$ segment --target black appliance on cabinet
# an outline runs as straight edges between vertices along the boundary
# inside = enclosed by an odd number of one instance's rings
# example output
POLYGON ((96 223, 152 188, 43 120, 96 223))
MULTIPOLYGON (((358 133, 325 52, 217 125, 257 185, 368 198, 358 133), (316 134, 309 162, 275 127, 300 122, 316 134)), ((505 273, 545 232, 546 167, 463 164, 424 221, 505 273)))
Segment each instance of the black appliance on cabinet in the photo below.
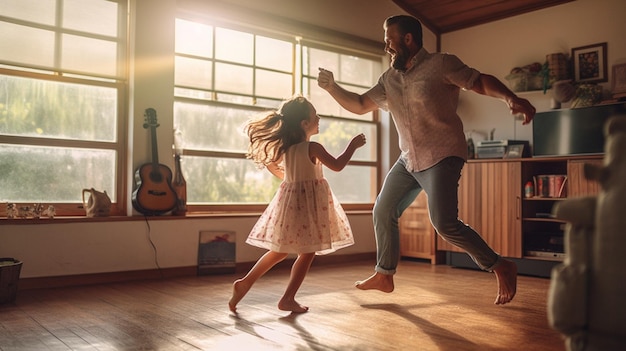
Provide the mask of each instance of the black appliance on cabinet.
POLYGON ((561 109, 537 113, 533 121, 533 156, 538 157, 603 154, 604 150, 604 135, 603 130, 605 122, 613 115, 626 115, 626 103, 618 103, 571 109, 561 109))

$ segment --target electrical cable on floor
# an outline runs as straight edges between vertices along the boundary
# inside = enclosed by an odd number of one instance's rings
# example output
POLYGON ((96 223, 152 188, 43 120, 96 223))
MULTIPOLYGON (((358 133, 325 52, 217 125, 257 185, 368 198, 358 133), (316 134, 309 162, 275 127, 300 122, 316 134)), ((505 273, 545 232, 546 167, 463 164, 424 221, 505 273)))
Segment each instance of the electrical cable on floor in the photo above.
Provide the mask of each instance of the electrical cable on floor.
POLYGON ((160 274, 161 278, 164 278, 163 272, 159 264, 158 259, 158 250, 151 237, 151 229, 149 221, 147 216, 144 216, 145 221, 147 226, 147 237, 151 246, 152 246, 154 254, 154 258, 155 264, 160 274))

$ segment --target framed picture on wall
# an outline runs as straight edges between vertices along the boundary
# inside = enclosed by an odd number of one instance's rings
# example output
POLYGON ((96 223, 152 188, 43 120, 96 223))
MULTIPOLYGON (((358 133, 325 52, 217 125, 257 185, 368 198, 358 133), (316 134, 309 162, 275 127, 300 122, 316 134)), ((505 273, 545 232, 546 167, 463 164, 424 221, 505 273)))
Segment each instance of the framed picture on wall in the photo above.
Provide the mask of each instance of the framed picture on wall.
POLYGON ((574 76, 574 80, 579 83, 596 83, 608 81, 607 70, 607 42, 574 48, 572 50, 571 56, 573 64, 574 76))
POLYGON ((612 70, 612 78, 613 82, 612 87, 612 92, 615 96, 615 94, 626 94, 626 64, 621 64, 613 65, 612 70))

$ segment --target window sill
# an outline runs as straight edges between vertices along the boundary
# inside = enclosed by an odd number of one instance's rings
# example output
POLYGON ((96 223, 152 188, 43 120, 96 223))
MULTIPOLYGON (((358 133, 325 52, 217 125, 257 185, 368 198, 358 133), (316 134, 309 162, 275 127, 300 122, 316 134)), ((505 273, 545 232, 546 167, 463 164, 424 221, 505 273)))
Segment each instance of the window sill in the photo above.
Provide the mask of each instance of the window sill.
MULTIPOLYGON (((97 217, 75 216, 60 216, 52 218, 23 218, 9 219, 5 217, 0 217, 0 226, 5 225, 38 225, 55 224, 78 223, 115 222, 120 222, 143 221, 148 220, 152 221, 173 220, 205 219, 216 218, 229 218, 256 217, 260 216, 262 212, 252 212, 196 212, 181 216, 168 215, 158 216, 143 216, 139 215, 133 216, 119 216, 97 217)), ((351 215, 371 215, 371 210, 345 210, 346 214, 351 215)))

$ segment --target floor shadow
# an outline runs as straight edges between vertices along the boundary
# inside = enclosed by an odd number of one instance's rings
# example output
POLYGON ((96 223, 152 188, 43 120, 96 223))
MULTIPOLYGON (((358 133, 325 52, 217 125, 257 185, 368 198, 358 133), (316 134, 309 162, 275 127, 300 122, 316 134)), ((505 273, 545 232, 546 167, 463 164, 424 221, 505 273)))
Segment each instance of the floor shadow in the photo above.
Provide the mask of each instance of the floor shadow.
POLYGON ((279 318, 280 321, 289 325, 296 330, 299 337, 308 345, 309 349, 317 351, 322 350, 328 350, 328 348, 321 345, 315 336, 314 336, 296 320, 298 316, 302 315, 302 313, 292 313, 288 315, 279 318))
POLYGON ((230 318, 234 320, 236 329, 244 332, 248 334, 259 338, 265 340, 266 338, 258 333, 255 329, 255 327, 261 326, 257 323, 253 322, 241 317, 239 314, 235 313, 236 314, 229 314, 230 318))
POLYGON ((480 349, 479 346, 462 336, 440 327, 423 318, 417 316, 409 311, 411 308, 415 308, 420 306, 403 306, 393 303, 382 303, 378 304, 362 304, 361 307, 371 309, 380 310, 396 314, 410 322, 430 336, 431 340, 439 346, 439 350, 444 351, 458 351, 460 347, 456 346, 450 345, 450 340, 457 340, 459 345, 463 345, 463 349, 470 350, 480 349))

